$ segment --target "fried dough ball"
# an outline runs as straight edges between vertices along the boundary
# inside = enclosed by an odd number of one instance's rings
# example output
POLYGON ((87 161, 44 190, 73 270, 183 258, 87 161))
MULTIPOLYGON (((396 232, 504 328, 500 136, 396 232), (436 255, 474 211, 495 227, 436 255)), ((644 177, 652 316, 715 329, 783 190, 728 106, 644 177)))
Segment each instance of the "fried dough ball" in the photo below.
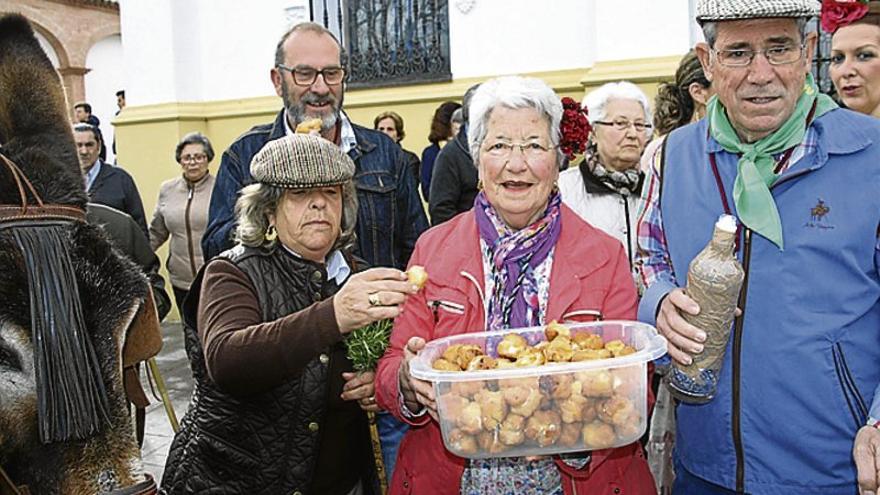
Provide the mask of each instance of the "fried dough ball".
POLYGON ((313 118, 304 121, 298 124, 295 128, 295 133, 299 133, 308 134, 314 131, 320 131, 323 123, 321 118, 313 118))
POLYGON ((611 358, 612 356, 611 352, 606 349, 582 349, 574 352, 571 358, 571 362, 576 362, 589 360, 606 359, 611 358))
POLYGON ((497 369, 506 369, 515 368, 516 366, 515 362, 505 358, 498 358, 495 360, 497 369))
POLYGON ((559 335, 551 341, 543 351, 546 361, 551 362, 567 362, 571 361, 574 350, 570 339, 563 335, 559 335))
POLYGON ((461 371, 462 370, 466 369, 468 364, 476 357, 484 354, 481 348, 477 345, 465 344, 456 344, 448 347, 442 354, 442 358, 450 362, 459 366, 461 371))
POLYGON ((473 398, 478 393, 484 389, 485 382, 481 380, 454 382, 450 384, 450 392, 466 398, 473 398))
POLYGON ((598 418, 598 410, 597 403, 593 400, 587 399, 587 400, 583 407, 582 412, 582 420, 585 424, 594 421, 598 418))
POLYGON ((498 432, 499 439, 506 445, 511 446, 519 445, 525 440, 524 429, 525 420, 523 416, 510 413, 503 421, 498 432))
MULTIPOLYGON (((575 381, 573 375, 570 373, 563 373, 550 376, 551 389, 550 394, 551 397, 556 400, 563 400, 569 398, 572 394, 575 381)), ((581 384, 578 382, 578 394, 581 390, 581 384)))
POLYGON ((620 352, 626 347, 627 347, 625 343, 618 339, 612 340, 606 343, 604 347, 609 351, 615 356, 620 352))
POLYGON ((482 429, 482 413, 480 405, 476 402, 469 402, 462 410, 460 415, 456 419, 456 423, 460 430, 465 433, 471 435, 479 433, 482 429))
POLYGON ((457 418, 461 416, 462 412, 469 403, 467 399, 455 394, 447 394, 441 396, 438 406, 442 408, 445 411, 444 416, 450 418, 457 418))
POLYGON ((632 401, 625 397, 619 395, 602 402, 598 408, 599 419, 607 423, 617 426, 625 425, 635 411, 635 407, 632 401))
POLYGON ((420 289, 424 286, 428 279, 428 275, 424 267, 419 265, 412 265, 406 272, 408 282, 416 286, 420 289))
POLYGON ((450 432, 450 434, 448 438, 450 450, 458 454, 465 455, 470 455, 476 453, 478 446, 475 438, 459 429, 455 429, 450 432))
POLYGON ((461 369, 458 365, 451 362, 441 357, 435 360, 432 364, 432 368, 436 370, 443 371, 461 371, 461 369))
POLYGON ((493 454, 497 454, 506 450, 506 445, 500 441, 500 433, 496 430, 491 431, 482 431, 477 437, 477 442, 481 451, 493 454))
POLYGON ((622 424, 614 425, 614 429, 620 440, 633 440, 640 437, 643 433, 641 420, 642 421, 641 415, 635 410, 633 410, 628 418, 622 421, 622 424))
POLYGON ((541 403, 542 399, 542 395, 537 387, 530 387, 528 390, 528 394, 525 400, 519 405, 510 407, 510 412, 525 417, 529 417, 537 410, 541 403))
POLYGON ((544 447, 555 444, 561 433, 561 419, 558 413, 552 410, 541 410, 534 413, 526 422, 525 434, 526 438, 535 441, 539 447, 544 447))
POLYGON ((601 449, 610 448, 616 442, 616 435, 614 429, 608 424, 599 421, 595 421, 585 425, 582 431, 584 444, 591 449, 601 449))
POLYGON ((482 425, 485 430, 493 430, 500 425, 506 416, 508 411, 508 405, 503 396, 502 391, 494 392, 485 390, 475 396, 475 401, 479 404, 482 416, 482 425))
POLYGON ((497 363, 495 359, 489 356, 485 355, 481 355, 476 357, 469 362, 466 368, 466 371, 488 370, 497 368, 497 363))
POLYGON ((568 327, 564 325, 559 323, 555 320, 552 320, 546 327, 544 331, 547 341, 551 342, 558 336, 564 336, 568 338, 571 338, 571 333, 568 327))
POLYGON ((586 350, 588 349, 593 350, 599 350, 604 348, 604 342, 601 336, 594 334, 585 332, 577 334, 572 337, 572 340, 579 349, 586 350))
POLYGON ((520 355, 528 346, 528 342, 519 334, 512 333, 504 336, 502 340, 498 344, 496 348, 498 356, 508 358, 512 360, 517 360, 520 355))
POLYGON ((534 388, 527 384, 505 383, 500 385, 500 390, 506 402, 511 406, 520 406, 530 397, 530 391, 534 388))
POLYGON ((582 431, 582 427, 580 423, 563 423, 560 436, 557 444, 567 447, 572 447, 576 445, 580 442, 582 431))
POLYGON ((573 395, 569 398, 561 401, 557 401, 557 406, 561 415, 561 418, 564 423, 572 423, 584 421, 584 411, 587 405, 587 399, 579 395, 573 395))
POLYGON ((583 395, 587 397, 610 397, 613 392, 613 377, 609 371, 605 370, 590 370, 577 373, 578 377, 582 384, 583 395))
POLYGON ((531 367, 543 365, 545 362, 544 354, 539 350, 530 347, 523 350, 519 355, 515 362, 517 367, 531 367))
POLYGON ((631 397, 646 393, 641 388, 641 377, 645 375, 645 371, 639 367, 629 366, 612 370, 614 393, 631 397))

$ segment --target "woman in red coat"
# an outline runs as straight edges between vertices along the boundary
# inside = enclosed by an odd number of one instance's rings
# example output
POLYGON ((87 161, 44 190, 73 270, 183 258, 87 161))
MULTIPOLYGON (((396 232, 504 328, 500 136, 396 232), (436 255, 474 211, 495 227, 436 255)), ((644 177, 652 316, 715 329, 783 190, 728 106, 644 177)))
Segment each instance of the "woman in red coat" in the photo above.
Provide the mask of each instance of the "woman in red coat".
POLYGON ((437 494, 654 494, 654 483, 639 444, 560 457, 468 459, 455 456, 444 448, 437 420, 432 384, 412 378, 407 363, 428 341, 454 334, 546 324, 551 321, 583 321, 596 318, 633 320, 636 315, 636 292, 622 244, 584 222, 561 202, 555 185, 562 156, 558 147, 562 108, 558 96, 540 80, 507 76, 487 82, 475 93, 470 109, 472 130, 469 142, 483 185, 473 209, 427 232, 418 240, 410 264, 425 266, 430 278, 422 291, 409 298, 396 321, 389 350, 379 363, 376 385, 378 404, 412 425, 401 444, 390 494, 437 494))

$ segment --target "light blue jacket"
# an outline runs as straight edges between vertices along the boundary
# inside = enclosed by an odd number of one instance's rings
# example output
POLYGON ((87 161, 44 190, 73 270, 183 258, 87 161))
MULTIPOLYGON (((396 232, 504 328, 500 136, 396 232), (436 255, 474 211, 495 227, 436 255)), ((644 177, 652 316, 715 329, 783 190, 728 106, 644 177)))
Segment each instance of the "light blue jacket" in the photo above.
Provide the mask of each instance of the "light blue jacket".
MULTIPOLYGON (((735 354, 736 331, 731 333, 717 395, 708 405, 679 405, 676 459, 692 474, 730 489, 755 494, 855 494, 857 489, 856 472, 851 452, 856 432, 871 417, 880 418, 880 262, 877 239, 880 222, 880 120, 843 110, 833 110, 811 124, 817 144, 787 170, 771 188, 781 217, 785 247, 783 252, 758 234, 752 234, 740 352, 735 354)), ((689 263, 710 240, 714 222, 725 211, 708 156, 714 152, 730 207, 734 209, 732 192, 738 157, 725 151, 708 134, 705 120, 673 132, 668 138, 660 201, 664 230, 677 285, 684 287, 689 263)), ((659 282, 648 288, 639 307, 639 319, 653 324, 659 302, 675 285, 659 282)))

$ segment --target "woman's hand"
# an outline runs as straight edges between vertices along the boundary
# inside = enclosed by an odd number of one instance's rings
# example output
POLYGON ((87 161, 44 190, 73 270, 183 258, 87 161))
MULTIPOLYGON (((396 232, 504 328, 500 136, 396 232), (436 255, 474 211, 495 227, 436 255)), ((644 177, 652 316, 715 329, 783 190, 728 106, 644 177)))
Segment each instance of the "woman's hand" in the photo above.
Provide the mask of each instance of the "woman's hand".
POLYGON ((414 378, 409 371, 409 362, 426 345, 425 340, 419 337, 410 338, 404 351, 404 359, 399 369, 399 385, 406 406, 409 411, 413 413, 418 413, 423 407, 427 408, 427 412, 435 421, 439 421, 438 417, 433 385, 432 383, 414 378))
POLYGON ((373 371, 357 373, 348 372, 341 374, 346 381, 343 387, 343 392, 340 397, 345 401, 357 400, 359 405, 364 411, 371 412, 379 412, 381 408, 376 404, 374 383, 375 375, 373 371))
POLYGON ((408 281, 405 273, 396 269, 386 268, 375 268, 352 275, 334 296, 334 309, 336 320, 342 334, 346 334, 373 322, 398 316, 407 295, 416 293, 419 289, 408 281))

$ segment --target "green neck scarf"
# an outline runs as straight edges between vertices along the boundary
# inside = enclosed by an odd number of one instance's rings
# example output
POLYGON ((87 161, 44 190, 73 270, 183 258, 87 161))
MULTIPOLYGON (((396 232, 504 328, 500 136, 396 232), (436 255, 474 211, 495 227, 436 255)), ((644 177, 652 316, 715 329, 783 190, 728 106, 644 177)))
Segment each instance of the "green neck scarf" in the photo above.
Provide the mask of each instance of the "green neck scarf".
POLYGON ((773 133, 754 143, 743 143, 728 119, 725 108, 715 95, 707 105, 707 116, 711 135, 727 152, 741 154, 733 194, 738 216, 747 227, 767 238, 782 250, 784 246, 780 217, 769 188, 776 180, 774 155, 803 143, 807 127, 807 118, 812 107, 816 102, 815 119, 838 106, 831 98, 819 92, 811 74, 808 74, 802 94, 799 98, 794 111, 787 121, 773 133))

